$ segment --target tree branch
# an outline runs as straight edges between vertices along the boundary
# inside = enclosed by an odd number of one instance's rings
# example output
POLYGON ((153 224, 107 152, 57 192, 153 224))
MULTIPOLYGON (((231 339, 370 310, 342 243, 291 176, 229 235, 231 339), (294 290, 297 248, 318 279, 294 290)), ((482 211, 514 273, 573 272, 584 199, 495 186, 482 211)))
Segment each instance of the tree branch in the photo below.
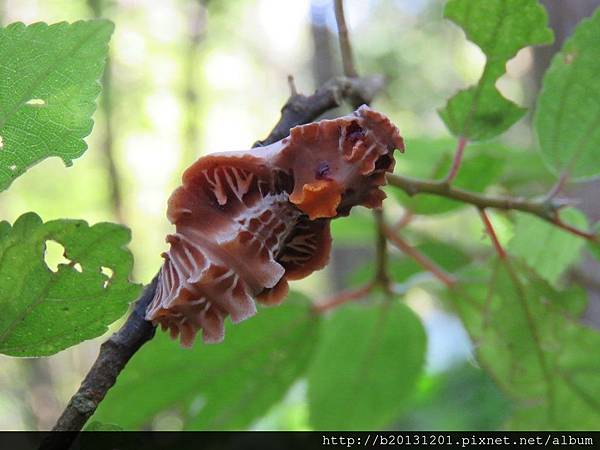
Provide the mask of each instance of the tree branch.
POLYGON ((359 78, 337 77, 331 79, 309 96, 301 94, 292 94, 281 109, 281 117, 267 138, 254 144, 255 147, 268 145, 284 138, 288 135, 291 128, 297 125, 311 122, 326 112, 341 105, 344 100, 358 96, 370 102, 384 85, 383 77, 376 75, 368 77, 359 78))
POLYGON ((429 194, 439 196, 473 205, 480 209, 491 208, 505 210, 515 210, 534 215, 566 231, 591 241, 597 242, 598 238, 595 234, 574 228, 562 222, 559 216, 559 210, 568 205, 563 202, 548 198, 536 200, 517 197, 499 196, 490 196, 473 192, 450 186, 444 181, 420 179, 403 176, 396 174, 387 174, 387 184, 400 188, 410 196, 421 194, 429 194))
MULTIPOLYGON (((143 344, 152 339, 155 333, 155 327, 145 320, 145 312, 155 293, 158 275, 144 290, 141 296, 137 301, 133 311, 121 328, 100 346, 99 355, 83 381, 79 389, 73 396, 52 430, 61 432, 68 431, 74 432, 81 430, 87 421, 92 415, 109 390, 115 383, 117 377, 130 359, 139 349, 143 344)), ((68 449, 77 436, 77 433, 52 433, 42 444, 40 450, 68 449)))

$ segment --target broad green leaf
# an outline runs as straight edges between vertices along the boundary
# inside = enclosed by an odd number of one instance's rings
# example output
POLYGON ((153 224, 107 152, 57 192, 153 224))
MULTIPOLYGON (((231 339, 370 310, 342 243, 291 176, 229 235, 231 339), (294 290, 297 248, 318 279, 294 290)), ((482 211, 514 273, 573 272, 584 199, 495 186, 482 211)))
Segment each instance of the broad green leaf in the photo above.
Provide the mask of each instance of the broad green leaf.
POLYGON ((291 294, 282 306, 259 310, 257 315, 237 325, 228 322, 225 341, 217 345, 203 345, 199 342, 191 349, 183 349, 162 332, 139 351, 100 406, 94 419, 118 423, 126 429, 135 429, 152 420, 155 415, 166 410, 180 414, 187 429, 218 430, 245 429, 268 411, 270 407, 282 398, 292 384, 302 375, 312 355, 319 332, 319 317, 311 312, 307 300, 298 294, 291 294))
POLYGON ((133 257, 126 247, 131 238, 129 230, 119 225, 108 223, 101 223, 91 226, 80 220, 56 220, 45 223, 34 213, 28 213, 21 216, 11 228, 4 222, 0 228, 0 307, 3 312, 0 316, 0 353, 16 356, 41 356, 50 355, 82 341, 96 337, 106 332, 108 326, 126 312, 129 302, 135 299, 139 291, 139 285, 131 284, 128 279, 133 265, 133 257), (59 264, 55 273, 45 263, 44 256, 48 240, 63 245, 68 264, 59 264))
MULTIPOLYGON (((407 140, 407 153, 398 156, 395 172, 402 175, 418 178, 441 179, 446 175, 451 165, 456 143, 450 139, 430 140, 407 140)), ((482 192, 500 176, 505 162, 501 154, 505 148, 494 143, 485 145, 471 145, 467 147, 461 168, 453 183, 455 186, 477 192, 482 192)), ((394 195, 406 208, 418 214, 442 214, 466 206, 465 204, 438 196, 422 194, 410 197, 403 190, 391 187, 394 195)))
MULTIPOLYGON (((451 273, 456 271, 467 265, 471 260, 466 254, 456 247, 440 241, 427 240, 414 246, 416 249, 445 270, 451 273)), ((391 254, 388 269, 392 281, 396 283, 400 283, 404 282, 414 275, 426 271, 419 264, 412 259, 402 254, 398 256, 391 254)), ((362 285, 372 279, 374 274, 374 267, 371 262, 353 272, 350 279, 350 284, 355 285, 362 285)))
POLYGON ((552 31, 547 27, 547 14, 537 0, 487 0, 483 1, 465 0, 449 0, 445 8, 444 15, 462 28, 465 32, 468 39, 479 46, 487 58, 483 73, 477 85, 461 91, 449 100, 445 108, 440 111, 440 116, 454 135, 473 140, 489 139, 507 130, 525 114, 526 110, 516 105, 502 96, 495 86, 496 82, 505 72, 505 65, 520 49, 530 45, 551 44, 553 37, 552 31))
POLYGON ((556 175, 567 171, 572 179, 583 179, 600 175, 600 153, 598 149, 600 143, 600 84, 600 9, 592 18, 582 21, 554 59, 543 80, 542 90, 539 95, 534 123, 538 136, 541 154, 548 165, 556 175))
POLYGON ((87 147, 83 139, 91 132, 93 124, 91 117, 96 107, 95 100, 100 91, 99 79, 103 69, 107 52, 107 45, 113 30, 113 24, 106 20, 92 20, 69 24, 64 22, 52 25, 37 23, 27 26, 21 23, 14 23, 0 30, 0 191, 5 189, 30 167, 46 158, 54 156, 60 157, 67 166, 72 165, 72 160, 81 156, 87 147))
MULTIPOLYGON (((527 214, 518 214, 513 238, 509 244, 509 252, 513 255, 521 258, 543 278, 552 284, 556 283, 563 272, 581 256, 581 250, 585 243, 583 239, 538 218, 527 214)), ((586 231, 588 226, 586 216, 576 209, 561 210, 561 218, 564 222, 586 231)))
POLYGON ((419 318, 404 304, 397 302, 365 306, 352 305, 336 311, 324 325, 323 336, 308 374, 308 390, 310 421, 315 429, 380 429, 390 425, 408 405, 416 384, 422 372, 425 358, 426 336, 419 318))
POLYGON ((509 425, 513 429, 591 430, 600 427, 600 403, 597 399, 600 391, 600 358, 595 357, 600 347, 600 333, 579 323, 579 318, 585 309, 586 299, 584 290, 572 289, 565 292, 555 291, 530 269, 511 261, 496 264, 491 272, 479 268, 465 274, 464 281, 453 293, 454 304, 476 346, 478 359, 482 365, 515 402, 515 413, 509 425))

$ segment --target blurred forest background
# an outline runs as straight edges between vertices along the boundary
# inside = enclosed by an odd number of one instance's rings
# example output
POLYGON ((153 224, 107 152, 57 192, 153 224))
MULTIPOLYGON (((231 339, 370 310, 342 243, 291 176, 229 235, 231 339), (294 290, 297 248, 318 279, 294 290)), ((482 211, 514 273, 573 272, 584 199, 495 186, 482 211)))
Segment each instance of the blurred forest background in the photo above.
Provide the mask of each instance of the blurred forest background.
MULTIPOLYGON (((134 280, 147 284, 161 263, 160 253, 165 250, 164 237, 170 228, 165 216, 166 200, 179 181, 182 170, 198 157, 212 151, 244 149, 268 134, 289 94, 287 75, 293 75, 298 91, 308 93, 341 70, 332 0, 0 0, 1 23, 73 21, 100 16, 113 20, 117 26, 110 45, 110 58, 93 132, 87 140, 90 150, 73 164, 77 170, 66 169, 58 158, 46 160, 15 181, 11 189, 0 194, 0 217, 11 222, 26 211, 34 210, 45 220, 74 216, 91 222, 117 221, 133 229, 134 280)), ((407 141, 408 156, 413 139, 447 137, 448 133, 436 112, 455 91, 478 80, 485 61, 480 49, 466 40, 461 29, 442 18, 444 0, 346 0, 346 11, 360 74, 382 73, 387 79, 386 89, 373 104, 398 124, 407 141)), ((424 320, 428 335, 427 374, 394 427, 401 429, 496 429, 509 414, 509 403, 475 362, 468 338, 458 319, 444 310, 430 292, 415 287, 406 293, 408 302, 424 320)), ((0 356, 0 429, 49 429, 95 359, 100 338, 69 349, 47 359, 14 359, 0 356)), ((522 105, 533 106, 539 82, 553 52, 581 18, 591 14, 600 1, 582 0, 546 2, 558 42, 550 48, 522 50, 508 65, 508 73, 498 84, 504 95, 522 105)), ((322 297, 351 283, 348 276, 371 260, 370 215, 358 212, 349 223, 334 226, 334 259, 331 267, 295 287, 313 296, 322 297)), ((489 247, 476 212, 459 211, 440 216, 416 219, 415 226, 453 244, 473 249, 489 247)), ((256 429, 308 429, 305 385, 301 381, 263 418, 252 426, 256 429)), ((514 126, 504 139, 527 155, 535 144, 527 119, 514 126)), ((600 211, 593 203, 593 182, 569 194, 580 196, 587 212, 597 221, 600 211)), ((157 417, 150 426, 157 429, 179 429, 183 424, 174 413, 157 417)), ((542 170, 535 175, 535 183, 522 182, 514 190, 529 194, 537 184, 551 186, 549 174, 542 170)), ((598 271, 589 261, 579 275, 592 289, 599 284, 590 274, 598 271)), ((600 323, 600 303, 592 301, 587 316, 590 323, 600 323)), ((500 235, 511 235, 511 225, 499 215, 495 217, 500 235)))

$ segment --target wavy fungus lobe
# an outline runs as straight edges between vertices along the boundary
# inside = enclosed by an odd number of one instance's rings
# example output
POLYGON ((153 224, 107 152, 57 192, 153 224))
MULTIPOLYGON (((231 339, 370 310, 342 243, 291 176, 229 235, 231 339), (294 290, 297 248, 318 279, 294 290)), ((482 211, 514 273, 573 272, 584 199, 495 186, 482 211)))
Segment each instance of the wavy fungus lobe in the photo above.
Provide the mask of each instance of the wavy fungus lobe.
POLYGON ((171 249, 165 253, 155 296, 147 311, 146 319, 170 331, 173 338, 180 336, 182 345, 190 346, 201 329, 204 342, 220 342, 224 336, 224 321, 228 315, 234 323, 256 314, 255 300, 268 306, 280 303, 288 293, 288 281, 303 278, 327 265, 331 246, 330 219, 348 215, 353 206, 380 207, 385 195, 379 188, 385 183, 385 173, 394 170, 394 149, 403 150, 403 142, 397 129, 388 118, 364 105, 351 115, 295 127, 285 139, 267 146, 244 151, 217 153, 202 157, 184 172, 182 186, 175 190, 168 202, 168 218, 176 227, 175 233, 166 237, 171 249))

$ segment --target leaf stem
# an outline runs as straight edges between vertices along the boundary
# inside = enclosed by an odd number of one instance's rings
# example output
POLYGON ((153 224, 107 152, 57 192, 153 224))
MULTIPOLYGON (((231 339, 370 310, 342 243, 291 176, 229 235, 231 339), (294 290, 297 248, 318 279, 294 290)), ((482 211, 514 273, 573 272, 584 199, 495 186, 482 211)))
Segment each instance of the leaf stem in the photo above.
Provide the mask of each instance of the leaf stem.
POLYGON ((459 137, 457 146, 452 163, 449 171, 446 177, 443 182, 448 185, 450 185, 457 175, 464 155, 464 151, 468 142, 468 141, 464 136, 459 137))
POLYGON ((488 216, 485 209, 480 209, 479 212, 486 229, 486 231, 490 238, 500 259, 506 261, 507 255, 500 243, 495 232, 493 225, 488 216))
POLYGON ((385 234, 388 240, 405 254, 411 258, 434 276, 445 285, 450 288, 455 284, 457 280, 438 265, 417 249, 413 247, 396 233, 393 232, 390 228, 386 227, 385 230, 385 234))
POLYGON ((581 230, 570 225, 565 223, 557 216, 552 223, 559 228, 564 230, 572 234, 593 242, 598 242, 598 236, 592 233, 585 231, 581 230))
POLYGON ((344 304, 365 297, 374 287, 376 282, 372 281, 365 285, 355 289, 341 292, 334 295, 313 306, 313 311, 317 313, 323 313, 344 304))

